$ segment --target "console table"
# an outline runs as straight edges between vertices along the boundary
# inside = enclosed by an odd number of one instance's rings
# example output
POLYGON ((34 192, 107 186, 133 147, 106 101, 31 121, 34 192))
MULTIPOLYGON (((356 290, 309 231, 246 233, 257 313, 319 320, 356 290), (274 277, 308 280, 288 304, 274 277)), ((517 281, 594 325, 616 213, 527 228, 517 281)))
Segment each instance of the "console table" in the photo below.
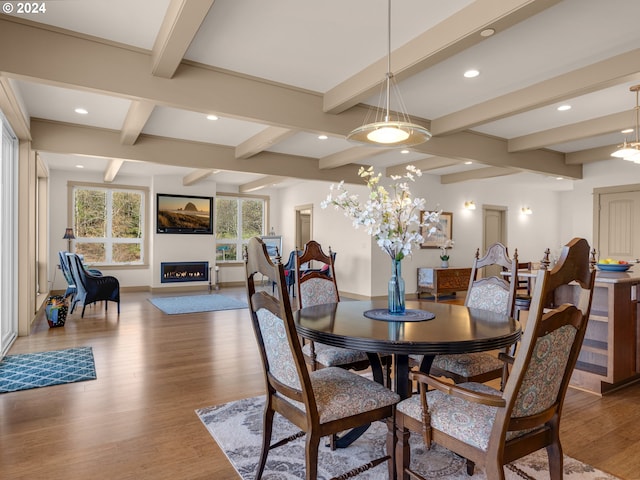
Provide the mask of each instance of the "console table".
POLYGON ((471 268, 460 268, 420 267, 417 270, 418 281, 417 282, 417 295, 419 300, 421 293, 427 293, 434 296, 436 302, 439 295, 446 294, 454 294, 458 291, 468 290, 471 273, 471 268))

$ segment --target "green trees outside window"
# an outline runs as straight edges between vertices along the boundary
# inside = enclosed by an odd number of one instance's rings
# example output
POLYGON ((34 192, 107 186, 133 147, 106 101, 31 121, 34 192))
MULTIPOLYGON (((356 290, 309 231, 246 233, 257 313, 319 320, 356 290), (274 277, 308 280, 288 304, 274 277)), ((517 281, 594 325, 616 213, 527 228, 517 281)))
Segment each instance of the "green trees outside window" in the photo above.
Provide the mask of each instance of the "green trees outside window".
POLYGON ((266 202, 265 198, 247 197, 217 196, 215 200, 216 240, 216 262, 233 262, 242 261, 242 245, 247 243, 251 237, 264 235, 266 223, 266 202))
POLYGON ((73 189, 73 226, 75 234, 75 252, 84 255, 85 262, 92 264, 140 264, 144 262, 144 219, 146 191, 131 189, 112 189, 77 185, 73 189))

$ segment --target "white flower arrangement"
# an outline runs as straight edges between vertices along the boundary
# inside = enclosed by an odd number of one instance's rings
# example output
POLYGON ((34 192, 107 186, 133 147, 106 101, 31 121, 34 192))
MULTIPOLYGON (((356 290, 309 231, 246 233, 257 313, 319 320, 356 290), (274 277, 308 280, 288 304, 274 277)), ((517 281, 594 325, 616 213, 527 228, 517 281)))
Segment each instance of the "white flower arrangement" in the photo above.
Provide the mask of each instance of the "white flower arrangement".
POLYGON ((421 198, 412 198, 407 181, 413 181, 423 173, 410 164, 404 176, 390 176, 394 182, 390 186, 391 193, 380 184, 381 174, 375 174, 372 166, 366 169, 362 166, 358 172, 359 176, 365 179, 370 192, 369 197, 364 204, 360 203, 357 195, 351 195, 346 191, 343 180, 337 185, 331 185, 328 197, 321 204, 322 209, 332 205, 344 211, 345 216, 350 217, 355 228, 366 227, 368 234, 374 237, 381 249, 388 253, 393 260, 400 260, 411 254, 412 247, 425 241, 420 232, 421 227, 426 227, 427 236, 437 231, 440 212, 425 212, 421 220, 420 215, 424 208, 425 200, 421 198), (338 194, 333 194, 334 189, 338 194))
POLYGON ((454 241, 450 239, 447 239, 444 244, 440 247, 442 254, 441 252, 440 259, 443 261, 448 261, 450 257, 448 253, 447 254, 447 249, 449 249, 453 247, 454 243, 454 241))

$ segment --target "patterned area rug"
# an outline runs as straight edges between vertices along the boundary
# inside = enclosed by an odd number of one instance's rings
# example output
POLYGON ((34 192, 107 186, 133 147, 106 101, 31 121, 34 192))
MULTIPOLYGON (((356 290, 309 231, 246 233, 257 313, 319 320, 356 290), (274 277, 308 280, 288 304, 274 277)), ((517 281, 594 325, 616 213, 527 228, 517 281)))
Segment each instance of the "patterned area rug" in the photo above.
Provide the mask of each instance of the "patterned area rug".
POLYGON ((170 315, 175 314, 195 313, 202 312, 224 310, 248 308, 246 302, 241 301, 231 297, 219 294, 207 294, 205 295, 167 297, 160 297, 148 299, 151 303, 165 313, 170 315))
MULTIPOLYGON (((261 396, 197 410, 198 416, 244 480, 253 479, 260 450, 264 397, 261 396)), ((333 451, 321 444, 319 455, 318 480, 326 480, 350 470, 384 454, 385 448, 386 425, 377 421, 355 442, 347 448, 333 451)), ((486 480, 485 474, 477 469, 473 477, 467 477, 465 460, 437 445, 429 451, 425 450, 421 437, 412 434, 412 463, 428 479, 473 480, 486 480)), ((304 479, 304 436, 294 441, 273 450, 269 454, 263 480, 281 480, 304 479)), ((510 480, 535 479, 549 479, 546 451, 542 450, 509 465, 506 469, 506 478, 510 480)), ((611 480, 615 478, 565 455, 564 466, 564 479, 569 480, 611 480)), ((297 428, 276 414, 272 443, 295 433, 297 428)), ((386 462, 354 478, 361 480, 388 480, 388 475, 386 462)))
POLYGON ((95 365, 91 347, 78 347, 69 349, 35 353, 8 355, 0 363, 0 393, 4 393, 41 387, 96 379, 95 365))

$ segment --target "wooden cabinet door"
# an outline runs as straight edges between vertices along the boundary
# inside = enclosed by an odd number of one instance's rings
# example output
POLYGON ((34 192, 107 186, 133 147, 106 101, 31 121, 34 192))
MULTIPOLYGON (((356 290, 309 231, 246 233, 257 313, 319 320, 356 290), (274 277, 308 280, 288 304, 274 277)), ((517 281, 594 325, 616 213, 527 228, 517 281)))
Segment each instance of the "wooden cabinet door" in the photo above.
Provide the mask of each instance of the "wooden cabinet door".
POLYGON ((632 260, 640 258, 640 191, 629 191, 625 192, 607 193, 600 194, 599 217, 599 244, 596 248, 600 259, 611 258, 618 260, 632 260))

